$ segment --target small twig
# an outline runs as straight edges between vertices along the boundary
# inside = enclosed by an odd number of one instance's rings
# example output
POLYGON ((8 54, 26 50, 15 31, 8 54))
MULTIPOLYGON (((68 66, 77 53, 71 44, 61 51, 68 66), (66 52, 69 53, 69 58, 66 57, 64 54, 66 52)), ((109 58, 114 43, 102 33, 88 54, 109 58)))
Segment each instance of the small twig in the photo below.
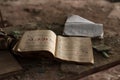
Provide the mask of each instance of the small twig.
POLYGON ((1 25, 3 28, 4 26, 5 28, 4 23, 3 19, 2 14, 0 9, 0 17, 1 25))

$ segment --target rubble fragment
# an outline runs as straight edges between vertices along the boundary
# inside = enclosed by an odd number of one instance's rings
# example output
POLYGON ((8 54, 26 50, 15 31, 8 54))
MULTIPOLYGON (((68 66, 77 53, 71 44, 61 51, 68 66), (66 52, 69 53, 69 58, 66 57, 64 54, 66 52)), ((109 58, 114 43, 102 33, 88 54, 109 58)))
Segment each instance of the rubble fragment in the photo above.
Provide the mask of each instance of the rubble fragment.
POLYGON ((66 20, 65 27, 63 33, 64 35, 71 36, 78 36, 93 37, 99 37, 103 38, 103 33, 104 35, 103 29, 103 25, 101 24, 97 24, 93 22, 81 17, 77 15, 73 15, 67 18, 69 19, 66 20))
POLYGON ((101 44, 102 45, 99 45, 93 46, 94 49, 99 52, 102 53, 102 54, 104 57, 109 58, 110 56, 109 57, 109 52, 111 49, 111 47, 101 44))

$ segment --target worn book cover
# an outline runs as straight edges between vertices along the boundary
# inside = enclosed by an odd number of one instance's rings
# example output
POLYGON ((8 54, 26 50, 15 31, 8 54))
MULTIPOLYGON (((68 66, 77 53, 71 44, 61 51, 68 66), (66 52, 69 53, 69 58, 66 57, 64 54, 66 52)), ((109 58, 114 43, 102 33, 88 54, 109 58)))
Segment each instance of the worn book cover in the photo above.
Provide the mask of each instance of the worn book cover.
MULTIPOLYGON (((19 42, 13 49, 16 53, 16 54, 20 53, 18 54, 23 55, 25 54, 29 55, 29 53, 34 53, 34 55, 39 54, 43 54, 42 52, 45 51, 47 51, 51 53, 54 57, 62 60, 69 61, 84 63, 94 63, 94 61, 92 47, 91 39, 90 38, 76 37, 71 37, 57 36, 53 31, 49 30, 32 30, 34 31, 29 31, 25 32, 23 36, 19 42)), ((43 53, 45 54, 47 53, 43 53)))

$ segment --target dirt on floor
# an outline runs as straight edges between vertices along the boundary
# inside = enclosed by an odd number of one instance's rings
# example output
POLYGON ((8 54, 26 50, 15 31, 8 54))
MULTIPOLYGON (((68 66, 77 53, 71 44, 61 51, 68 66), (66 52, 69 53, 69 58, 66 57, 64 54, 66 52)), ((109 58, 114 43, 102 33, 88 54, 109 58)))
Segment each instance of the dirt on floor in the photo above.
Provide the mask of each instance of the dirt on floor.
MULTIPOLYGON (((105 39, 106 37, 105 44, 108 45, 112 45, 113 49, 117 51, 118 53, 120 50, 120 2, 109 2, 109 0, 0 0, 0 8, 2 12, 4 20, 5 26, 5 27, 9 27, 26 26, 26 24, 30 23, 34 24, 42 29, 50 29, 54 31, 58 34, 61 34, 63 30, 65 21, 68 15, 69 16, 71 14, 76 14, 81 16, 94 22, 103 24, 104 25, 105 39)), ((37 79, 44 80, 60 80, 64 77, 67 76, 63 73, 58 73, 55 71, 59 70, 59 63, 52 63, 50 64, 54 64, 53 67, 54 69, 52 73, 48 70, 51 70, 51 67, 49 67, 51 65, 45 65, 47 66, 45 69, 41 64, 42 64, 41 61, 39 66, 39 67, 34 68, 33 67, 34 63, 35 64, 34 62, 32 66, 31 64, 24 64, 25 67, 26 65, 26 71, 20 75, 11 76, 4 79, 2 80, 39 80, 37 79), (49 75, 44 75, 44 73, 48 74, 49 75), (38 68, 41 70, 39 71, 38 72, 38 68), (57 66, 58 66, 58 68, 54 67, 57 66)), ((114 68, 92 75, 80 80, 120 80, 120 67, 119 65, 114 68), (107 75, 107 79, 106 77, 107 75)), ((70 77, 68 76, 69 77, 65 80, 69 80, 70 77)), ((74 75, 76 74, 72 74, 70 75, 74 75)))

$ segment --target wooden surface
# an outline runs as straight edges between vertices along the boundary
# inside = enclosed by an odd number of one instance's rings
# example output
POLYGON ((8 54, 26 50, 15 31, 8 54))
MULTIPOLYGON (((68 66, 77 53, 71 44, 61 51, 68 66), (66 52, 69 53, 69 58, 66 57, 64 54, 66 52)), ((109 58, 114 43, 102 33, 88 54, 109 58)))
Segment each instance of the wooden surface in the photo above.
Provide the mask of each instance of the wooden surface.
POLYGON ((94 52, 95 64, 93 65, 83 65, 77 64, 67 63, 63 63, 61 66, 61 70, 64 72, 69 73, 73 73, 78 74, 76 76, 71 78, 71 80, 75 80, 86 76, 94 73, 97 72, 107 69, 114 66, 118 64, 120 64, 120 57, 119 52, 114 53, 114 55, 111 55, 111 57, 107 59, 103 57, 97 53, 94 52))
POLYGON ((113 37, 106 37, 102 40, 99 40, 93 39, 93 41, 92 41, 94 45, 106 44, 107 45, 110 47, 111 47, 111 49, 109 53, 110 57, 108 58, 103 57, 103 55, 98 52, 97 53, 94 49, 94 54, 95 64, 93 65, 83 65, 68 63, 70 64, 66 63, 64 63, 61 65, 61 69, 63 72, 70 73, 74 73, 78 75, 76 76, 71 78, 71 80, 76 80, 76 79, 84 77, 94 73, 97 72, 107 69, 116 65, 120 64, 120 53, 119 55, 120 49, 119 50, 120 46, 119 42, 115 41, 118 40, 119 40, 119 36, 115 36, 113 37))
MULTIPOLYGON (((46 0, 36 0, 38 1, 30 0, 0 0, 1 5, 1 9, 3 13, 4 18, 7 20, 7 24, 9 24, 5 27, 10 27, 10 26, 14 27, 18 26, 22 27, 28 27, 24 24, 29 23, 34 23, 42 29, 46 29, 44 28, 55 30, 56 34, 58 31, 62 33, 63 32, 64 24, 65 21, 67 16, 69 16, 69 14, 77 14, 85 18, 95 22, 104 24, 104 26, 105 36, 109 36, 112 38, 107 38, 110 40, 108 40, 104 43, 111 44, 112 48, 112 49, 116 49, 114 53, 117 53, 116 57, 111 57, 110 61, 111 60, 116 63, 116 60, 118 60, 117 56, 120 55, 120 10, 119 7, 120 7, 119 3, 112 3, 107 1, 109 0, 74 0, 76 1, 70 0, 52 0, 54 1, 46 0), (119 38, 116 38, 117 35, 119 38)), ((88 66, 85 67, 81 65, 72 64, 73 63, 68 64, 73 68, 68 69, 74 70, 71 72, 75 72, 76 73, 75 69, 75 65, 77 67, 76 70, 81 73, 77 74, 67 73, 60 73, 60 64, 58 64, 53 61, 53 64, 50 65, 49 63, 48 65, 42 64, 45 62, 41 60, 40 61, 34 59, 30 61, 29 59, 26 60, 20 59, 23 66, 26 71, 21 74, 23 75, 18 75, 9 77, 4 80, 8 80, 51 80, 62 80, 64 77, 64 80, 68 80, 72 79, 73 80, 77 80, 72 78, 80 77, 82 73, 81 72, 82 69, 84 73, 88 73, 84 71, 86 67, 91 70, 90 66, 88 66), (31 69, 32 65, 34 68, 34 70, 31 69), (60 77, 57 77, 58 72, 60 77), (37 64, 36 66, 37 62, 38 61, 38 66, 37 64), (14 79, 14 77, 17 77, 17 79, 16 78, 14 79), (81 66, 81 70, 80 67, 80 65, 81 66), (45 70, 45 72, 42 71, 45 70)), ((106 59, 104 60, 100 58, 98 59, 102 61, 98 61, 101 63, 95 63, 94 67, 98 64, 103 66, 108 67, 108 63, 112 66, 114 66, 110 64, 112 63, 106 62, 106 59), (106 65, 103 64, 106 63, 106 65)), ((30 26, 29 26, 28 30, 34 29, 38 29, 34 27, 36 26, 30 28, 30 26)), ((94 80, 99 80, 96 75, 96 79, 94 80)), ((10 28, 9 30, 15 30, 10 28)), ((97 68, 95 68, 95 69, 101 71, 97 68)), ((23 29, 19 29, 22 31, 23 31, 23 29)), ((110 77, 111 77, 111 75, 107 76, 110 77)), ((17 27, 16 30, 18 29, 17 27)), ((96 56, 96 58, 95 61, 97 58, 96 56)))
POLYGON ((10 73, 16 72, 22 70, 22 68, 17 61, 18 60, 14 60, 16 59, 8 52, 10 51, 0 51, 0 79, 3 75, 4 76, 10 73))
MULTIPOLYGON (((95 64, 94 65, 90 65, 86 64, 86 65, 71 63, 65 62, 60 62, 60 63, 53 60, 53 61, 43 59, 45 60, 33 59, 20 58, 18 55, 18 58, 20 62, 23 65, 26 70, 26 72, 23 72, 24 76, 23 77, 22 75, 22 79, 26 79, 26 76, 29 76, 29 78, 35 80, 33 79, 43 78, 43 76, 45 76, 44 79, 47 80, 76 80, 83 77, 91 74, 102 70, 107 69, 110 67, 112 67, 118 64, 120 64, 120 56, 119 52, 120 52, 119 48, 120 46, 119 42, 115 41, 118 40, 119 40, 119 36, 115 36, 113 37, 105 37, 102 41, 109 46, 112 47, 112 55, 111 53, 110 58, 105 58, 100 54, 99 53, 94 51, 95 64), (48 78, 48 75, 52 77, 50 78, 48 78), (33 76, 35 77, 30 77, 33 76), (50 61, 50 65, 49 63, 50 61), (52 61, 52 65, 51 63, 52 61), (39 78, 38 76, 39 74, 39 78)), ((12 27, 11 29, 10 27, 6 29, 6 31, 13 30, 11 31, 16 30, 22 30, 22 28, 16 28, 12 27)), ((53 31, 58 33, 56 34, 61 34, 63 33, 57 32, 57 30, 53 31)), ((97 43, 102 42, 98 40, 97 43)), ((21 79, 20 77, 20 79, 16 79, 18 80, 22 80, 21 79)), ((94 40, 93 43, 95 43, 94 40)), ((8 79, 11 80, 13 79, 8 79)), ((20 74, 19 76, 21 76, 20 74)))

